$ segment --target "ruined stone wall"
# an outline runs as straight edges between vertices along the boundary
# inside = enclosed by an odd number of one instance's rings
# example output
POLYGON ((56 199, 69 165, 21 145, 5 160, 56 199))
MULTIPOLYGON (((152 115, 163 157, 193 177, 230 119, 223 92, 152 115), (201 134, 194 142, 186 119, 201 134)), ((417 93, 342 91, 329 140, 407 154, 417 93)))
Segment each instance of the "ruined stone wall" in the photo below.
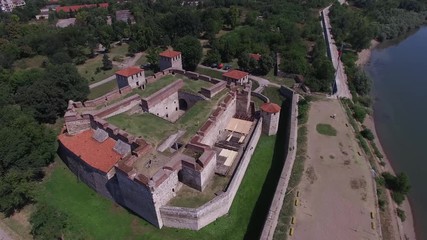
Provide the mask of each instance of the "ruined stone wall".
POLYGON ((179 92, 178 90, 178 98, 181 99, 185 100, 187 104, 187 109, 189 109, 193 106, 199 101, 206 100, 201 97, 201 96, 191 93, 180 90, 179 92))
POLYGON ((60 157, 68 167, 76 176, 78 180, 83 182, 91 188, 103 196, 108 198, 113 199, 112 195, 110 193, 107 188, 108 177, 107 174, 90 166, 68 149, 59 142, 58 153, 60 157))
POLYGON ((212 156, 212 158, 208 160, 207 164, 205 165, 200 173, 200 180, 201 185, 200 187, 203 192, 208 183, 212 178, 215 172, 216 162, 217 164, 217 157, 215 152, 212 156))
POLYGON ((91 118, 90 114, 80 115, 75 112, 70 111, 69 113, 68 111, 64 118, 65 119, 65 123, 67 130, 68 133, 72 135, 77 134, 83 131, 90 129, 91 123, 91 118))
POLYGON ((219 81, 212 86, 208 88, 201 87, 201 94, 202 94, 207 97, 210 98, 214 97, 217 93, 221 92, 222 90, 226 88, 227 82, 221 80, 217 80, 219 81))
POLYGON ((164 226, 185 229, 198 230, 211 223, 220 217, 228 213, 238 189, 245 174, 247 168, 260 136, 262 127, 262 118, 256 124, 244 153, 240 159, 239 164, 234 173, 226 191, 220 194, 210 201, 199 208, 190 208, 167 206, 160 207, 161 216, 164 226))
POLYGON ((153 196, 149 188, 149 187, 134 180, 129 177, 128 174, 119 169, 116 168, 116 175, 118 183, 120 190, 121 197, 123 201, 124 206, 131 210, 155 226, 161 228, 162 224, 154 203, 153 196))
POLYGON ((206 151, 202 154, 201 158, 206 157, 200 161, 200 158, 197 162, 187 161, 182 161, 182 168, 179 172, 179 178, 181 182, 199 191, 203 191, 207 185, 207 184, 214 174, 216 165, 216 153, 210 150, 206 151))
POLYGON ((154 105, 148 109, 148 112, 153 114, 166 120, 170 121, 171 116, 176 113, 179 109, 179 107, 178 92, 175 92, 166 97, 155 105, 154 105))
POLYGON ((229 122, 231 118, 235 115, 236 111, 236 100, 234 97, 233 100, 225 107, 224 111, 221 116, 214 118, 211 114, 210 118, 213 122, 211 127, 202 135, 204 136, 200 143, 205 144, 209 146, 213 146, 213 145, 217 140, 219 134, 224 131, 225 128, 229 122))
POLYGON ((132 88, 128 86, 120 89, 116 89, 110 92, 109 92, 102 96, 92 100, 88 100, 83 103, 83 106, 86 107, 95 107, 107 104, 110 101, 117 99, 126 95, 132 92, 132 88))
POLYGON ((106 107, 105 107, 100 110, 93 113, 94 116, 101 118, 108 118, 119 114, 125 112, 138 105, 141 103, 141 99, 139 95, 135 94, 118 102, 106 107))
POLYGON ((171 171, 167 169, 163 169, 160 171, 164 172, 164 173, 166 177, 158 186, 154 187, 153 195, 153 199, 157 207, 159 207, 166 204, 170 199, 176 196, 176 193, 180 188, 182 184, 178 181, 178 171, 171 171))

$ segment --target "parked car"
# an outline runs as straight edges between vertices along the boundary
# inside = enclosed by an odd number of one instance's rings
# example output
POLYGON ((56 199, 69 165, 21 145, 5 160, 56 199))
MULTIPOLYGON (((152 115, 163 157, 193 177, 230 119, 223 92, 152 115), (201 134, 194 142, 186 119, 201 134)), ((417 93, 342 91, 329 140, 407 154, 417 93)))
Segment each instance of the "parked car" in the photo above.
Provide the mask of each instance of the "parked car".
POLYGON ((212 63, 214 64, 211 64, 211 68, 216 68, 218 65, 216 63, 212 63))
POLYGON ((225 64, 219 63, 217 67, 218 69, 222 69, 224 65, 225 64))
POLYGON ((139 67, 143 69, 146 70, 150 69, 151 65, 150 63, 147 63, 142 65, 139 67))
POLYGON ((224 65, 223 69, 226 70, 227 70, 231 69, 231 65, 227 64, 225 65, 224 65))

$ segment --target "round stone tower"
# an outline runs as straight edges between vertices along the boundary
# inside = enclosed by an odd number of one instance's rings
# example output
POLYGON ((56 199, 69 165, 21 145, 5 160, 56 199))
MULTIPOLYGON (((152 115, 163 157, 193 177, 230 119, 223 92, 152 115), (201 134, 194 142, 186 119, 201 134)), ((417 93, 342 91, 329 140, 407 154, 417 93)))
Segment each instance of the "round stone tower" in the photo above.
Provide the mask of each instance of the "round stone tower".
POLYGON ((278 105, 274 103, 265 103, 260 106, 261 111, 261 116, 263 120, 262 127, 262 131, 269 136, 277 134, 279 122, 280 114, 281 107, 278 105))

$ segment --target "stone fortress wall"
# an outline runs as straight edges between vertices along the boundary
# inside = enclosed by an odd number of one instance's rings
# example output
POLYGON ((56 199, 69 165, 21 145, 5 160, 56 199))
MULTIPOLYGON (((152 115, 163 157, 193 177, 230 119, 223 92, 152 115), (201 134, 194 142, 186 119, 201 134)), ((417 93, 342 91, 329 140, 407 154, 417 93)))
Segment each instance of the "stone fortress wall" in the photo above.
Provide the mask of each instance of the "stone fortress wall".
POLYGON ((298 119, 298 107, 299 95, 292 90, 286 87, 282 86, 280 90, 281 94, 284 95, 287 99, 291 99, 290 107, 286 109, 287 113, 286 118, 287 118, 285 130, 283 134, 286 134, 288 141, 285 142, 284 149, 286 149, 286 158, 282 160, 285 161, 284 162, 281 174, 276 189, 273 199, 271 203, 268 215, 266 219, 260 239, 265 240, 272 239, 277 225, 280 212, 282 208, 283 202, 285 196, 292 170, 296 155, 297 143, 298 119))
POLYGON ((185 229, 198 230, 211 223, 220 217, 228 213, 241 182, 243 178, 253 153, 260 137, 262 128, 262 119, 259 119, 256 124, 255 128, 246 147, 246 150, 239 160, 239 163, 226 190, 207 203, 197 208, 191 208, 168 206, 162 206, 160 209, 161 216, 164 226, 185 229))
POLYGON ((190 107, 198 101, 213 97, 226 88, 226 82, 218 79, 192 72, 176 69, 167 69, 146 78, 148 84, 161 79, 164 75, 179 73, 196 80, 206 81, 215 84, 208 88, 202 88, 199 96, 179 90, 182 85, 182 80, 174 82, 147 98, 141 99, 139 95, 128 96, 131 92, 131 88, 127 87, 113 91, 99 98, 84 102, 70 102, 65 117, 65 124, 69 134, 75 134, 90 129, 100 129, 108 133, 109 137, 130 147, 130 152, 125 156, 107 173, 94 169, 65 148, 60 148, 61 156, 74 173, 94 190, 136 213, 154 225, 160 228, 164 226, 197 230, 207 225, 228 212, 245 173, 262 131, 262 125, 263 119, 255 119, 255 126, 245 142, 245 147, 227 188, 211 201, 196 209, 166 206, 167 202, 175 196, 183 183, 198 190, 203 191, 208 181, 214 173, 217 159, 216 154, 211 148, 217 139, 216 138, 236 112, 237 91, 231 91, 212 113, 205 123, 187 145, 188 148, 200 152, 200 157, 196 159, 182 155, 174 155, 169 162, 162 167, 151 177, 138 173, 132 166, 137 158, 151 151, 153 147, 143 139, 132 135, 103 120, 138 106, 150 113, 150 108, 158 106, 165 107, 162 96, 176 94, 169 102, 176 100, 173 111, 177 109, 178 99, 184 98, 190 107), (108 105, 112 101, 125 97, 114 104, 108 105))

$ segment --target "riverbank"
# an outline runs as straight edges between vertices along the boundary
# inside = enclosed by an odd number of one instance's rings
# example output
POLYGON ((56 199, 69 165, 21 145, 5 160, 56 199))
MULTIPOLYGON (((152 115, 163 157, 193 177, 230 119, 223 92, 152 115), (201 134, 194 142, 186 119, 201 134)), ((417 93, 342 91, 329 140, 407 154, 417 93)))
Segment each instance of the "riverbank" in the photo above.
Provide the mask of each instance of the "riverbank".
MULTIPOLYGON (((393 224, 393 229, 397 230, 396 236, 400 237, 397 239, 416 239, 415 228, 413 214, 410 202, 407 197, 400 207, 398 206, 389 196, 390 204, 389 209, 392 213, 394 217, 392 220, 393 224), (404 210, 406 215, 406 219, 403 223, 400 218, 397 216, 396 211, 397 208, 404 210)), ((371 129, 375 137, 374 142, 384 157, 382 160, 386 163, 385 166, 381 167, 381 170, 389 172, 395 174, 394 170, 389 157, 387 157, 387 153, 385 152, 378 134, 376 129, 376 125, 378 122, 374 120, 373 113, 365 119, 364 124, 367 128, 371 129)), ((363 50, 358 54, 358 58, 356 62, 356 65, 363 68, 367 64, 369 63, 373 49, 379 45, 379 41, 373 40, 372 39, 370 48, 363 50)))
POLYGON ((376 40, 371 40, 370 47, 367 49, 365 49, 358 53, 358 58, 356 62, 354 63, 358 66, 362 67, 367 64, 368 64, 372 53, 372 50, 380 44, 381 43, 376 40))

